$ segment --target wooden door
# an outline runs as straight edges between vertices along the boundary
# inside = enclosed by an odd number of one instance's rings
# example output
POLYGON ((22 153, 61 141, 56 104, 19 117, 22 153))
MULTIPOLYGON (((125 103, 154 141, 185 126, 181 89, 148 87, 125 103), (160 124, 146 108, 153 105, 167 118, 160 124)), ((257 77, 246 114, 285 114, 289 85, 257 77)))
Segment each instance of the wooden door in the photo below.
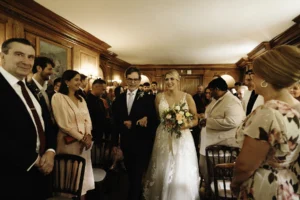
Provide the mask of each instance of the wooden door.
POLYGON ((197 90, 197 86, 201 84, 202 84, 203 80, 203 76, 182 76, 181 79, 180 89, 185 92, 189 93, 189 94, 193 95, 195 94, 197 90))

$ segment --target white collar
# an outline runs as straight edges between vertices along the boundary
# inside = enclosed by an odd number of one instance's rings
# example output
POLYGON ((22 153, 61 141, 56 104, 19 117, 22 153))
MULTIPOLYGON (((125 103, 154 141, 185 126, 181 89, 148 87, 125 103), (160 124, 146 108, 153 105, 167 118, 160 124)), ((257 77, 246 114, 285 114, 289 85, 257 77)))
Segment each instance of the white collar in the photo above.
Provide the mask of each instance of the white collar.
POLYGON ((130 90, 127 90, 127 96, 129 94, 136 95, 136 94, 138 90, 138 89, 135 90, 131 92, 130 90))
POLYGON ((33 76, 32 79, 35 83, 39 89, 39 90, 43 90, 46 91, 47 87, 47 81, 45 81, 43 86, 41 85, 40 84, 33 76))
MULTIPOLYGON (((17 81, 21 81, 20 80, 8 72, 2 67, 0 67, 0 72, 8 82, 11 86, 13 86, 19 82, 17 81)), ((25 79, 24 77, 22 81, 24 82, 25 85, 25 79)))

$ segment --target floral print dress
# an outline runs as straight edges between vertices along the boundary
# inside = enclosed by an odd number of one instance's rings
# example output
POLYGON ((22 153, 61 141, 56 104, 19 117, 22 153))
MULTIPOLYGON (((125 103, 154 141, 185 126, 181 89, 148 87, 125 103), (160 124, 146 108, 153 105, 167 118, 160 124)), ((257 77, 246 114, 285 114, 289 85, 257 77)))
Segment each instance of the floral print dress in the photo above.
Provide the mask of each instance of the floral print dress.
POLYGON ((289 105, 283 102, 276 100, 270 100, 252 112, 239 127, 236 135, 237 141, 242 147, 245 135, 255 139, 261 140, 269 143, 271 147, 265 160, 250 178, 241 185, 239 199, 273 200, 278 199, 282 200, 287 199, 299 199, 300 191, 299 183, 300 173, 300 159, 299 155, 300 149, 300 137, 299 112, 294 109, 289 105))

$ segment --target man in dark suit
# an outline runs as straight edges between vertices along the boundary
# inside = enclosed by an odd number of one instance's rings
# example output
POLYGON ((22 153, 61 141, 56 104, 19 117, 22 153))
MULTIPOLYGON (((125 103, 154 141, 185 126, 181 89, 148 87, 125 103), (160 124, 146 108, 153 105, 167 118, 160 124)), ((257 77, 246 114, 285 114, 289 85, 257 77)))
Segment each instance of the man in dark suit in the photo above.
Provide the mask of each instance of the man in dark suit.
POLYGON ((95 144, 99 144, 105 132, 108 120, 107 121, 106 115, 107 115, 105 107, 103 102, 100 98, 100 96, 104 93, 105 89, 106 82, 101 79, 97 79, 93 82, 91 91, 88 95, 87 93, 86 101, 89 111, 92 123, 92 128, 93 126, 92 132, 93 140, 95 144))
MULTIPOLYGON (((32 69, 33 75, 31 79, 27 82, 27 86, 38 101, 42 109, 42 115, 45 126, 45 134, 50 136, 52 136, 47 138, 54 140, 50 143, 55 144, 56 144, 56 136, 58 132, 58 127, 55 122, 50 103, 50 100, 46 91, 47 87, 47 82, 52 74, 53 74, 53 70, 55 66, 54 62, 49 58, 41 56, 42 57, 36 57, 34 63, 34 65, 32 69)), ((44 178, 49 178, 49 195, 47 196, 51 196, 51 181, 50 176, 48 176, 44 178)), ((48 151, 51 151, 55 153, 55 149, 53 147, 52 149, 48 149, 48 151)), ((52 152, 49 156, 54 155, 52 152)))
MULTIPOLYGON (((197 93, 193 95, 193 98, 195 102, 198 116, 198 119, 200 119, 199 115, 205 112, 205 106, 203 100, 204 91, 204 87, 202 85, 198 85, 197 88, 197 93)), ((200 126, 196 126, 192 128, 192 135, 193 137, 198 159, 199 161, 199 153, 200 147, 199 149, 200 143, 200 138, 201 130, 200 126)))
POLYGON ((152 81, 151 86, 152 93, 155 97, 157 94, 157 93, 161 92, 157 89, 157 85, 158 85, 156 81, 152 81))
POLYGON ((55 138, 51 140, 51 136, 44 133, 45 127, 43 121, 41 108, 38 102, 25 84, 25 78, 31 71, 33 66, 35 55, 35 50, 28 40, 21 38, 13 38, 5 41, 2 45, 1 50, 0 85, 0 89, 2 93, 0 100, 2 120, 1 123, 2 143, 0 148, 3 160, 1 177, 4 184, 1 188, 1 194, 4 199, 45 199, 48 186, 46 183, 45 175, 48 175, 53 169, 54 157, 55 153, 48 149, 55 149, 55 138))
POLYGON ((128 87, 127 92, 121 94, 115 101, 113 105, 113 114, 117 135, 120 134, 121 138, 121 148, 124 154, 124 160, 126 168, 128 172, 129 182, 130 183, 128 200, 140 200, 142 189, 142 177, 145 172, 149 162, 154 140, 157 123, 154 101, 151 97, 138 89, 141 79, 141 72, 136 67, 130 67, 125 71, 125 76, 128 87))
POLYGON ((78 89, 78 94, 81 96, 85 99, 86 99, 87 91, 86 93, 86 88, 88 83, 88 79, 86 75, 82 74, 80 74, 80 78, 81 84, 79 91, 78 89))

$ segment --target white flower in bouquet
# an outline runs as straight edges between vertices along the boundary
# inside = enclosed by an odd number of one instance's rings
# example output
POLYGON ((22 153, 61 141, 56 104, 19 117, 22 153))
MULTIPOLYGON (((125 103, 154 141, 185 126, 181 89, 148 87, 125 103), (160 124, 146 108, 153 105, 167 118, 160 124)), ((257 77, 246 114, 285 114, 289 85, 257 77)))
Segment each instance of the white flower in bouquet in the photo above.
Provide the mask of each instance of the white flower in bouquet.
POLYGON ((193 119, 193 115, 185 109, 184 110, 184 106, 187 104, 185 103, 180 103, 179 105, 175 105, 174 107, 166 109, 163 113, 162 117, 164 126, 165 126, 165 129, 172 134, 175 133, 177 138, 181 137, 181 127, 188 123, 193 119))

